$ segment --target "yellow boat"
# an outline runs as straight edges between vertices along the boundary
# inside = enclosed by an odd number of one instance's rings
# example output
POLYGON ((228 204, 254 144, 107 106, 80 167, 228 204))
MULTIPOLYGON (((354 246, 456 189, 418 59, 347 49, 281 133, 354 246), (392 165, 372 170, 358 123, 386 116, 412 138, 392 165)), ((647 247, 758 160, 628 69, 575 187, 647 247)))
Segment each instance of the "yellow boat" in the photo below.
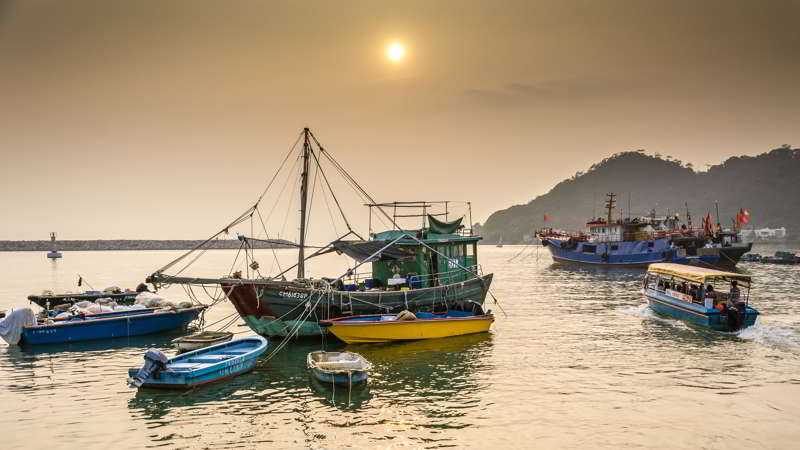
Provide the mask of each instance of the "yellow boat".
POLYGON ((375 315, 346 317, 320 321, 319 325, 326 328, 338 338, 347 343, 375 343, 412 340, 431 339, 488 332, 494 319, 493 315, 489 314, 479 315, 458 311, 449 311, 445 314, 437 314, 421 312, 403 318, 403 313, 396 315, 375 315))

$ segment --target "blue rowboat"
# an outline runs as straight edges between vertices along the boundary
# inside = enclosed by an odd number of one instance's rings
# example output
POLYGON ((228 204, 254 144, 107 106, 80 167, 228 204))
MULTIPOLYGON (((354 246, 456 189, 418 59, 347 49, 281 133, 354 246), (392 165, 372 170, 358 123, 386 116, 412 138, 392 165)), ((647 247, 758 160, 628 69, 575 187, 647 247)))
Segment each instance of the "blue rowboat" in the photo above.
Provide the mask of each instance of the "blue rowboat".
POLYGON ((186 389, 217 381, 242 374, 254 368, 259 358, 266 350, 269 342, 261 336, 254 336, 234 340, 224 343, 189 352, 167 359, 161 352, 150 350, 145 356, 146 363, 141 369, 133 368, 129 369, 129 387, 145 387, 175 389, 186 389))
POLYGON ((719 331, 734 331, 754 325, 760 312, 748 305, 751 282, 750 275, 675 264, 651 264, 645 277, 643 290, 649 305, 654 311, 719 331))
POLYGON ((351 352, 335 352, 315 351, 309 353, 307 357, 307 365, 311 370, 314 377, 320 381, 327 383, 349 386, 367 381, 369 372, 373 368, 372 364, 359 354, 351 352))
POLYGON ((52 344, 134 336, 156 333, 184 327, 196 318, 207 306, 195 306, 189 308, 170 310, 149 309, 84 315, 43 324, 27 326, 23 328, 20 344, 27 345, 52 344))

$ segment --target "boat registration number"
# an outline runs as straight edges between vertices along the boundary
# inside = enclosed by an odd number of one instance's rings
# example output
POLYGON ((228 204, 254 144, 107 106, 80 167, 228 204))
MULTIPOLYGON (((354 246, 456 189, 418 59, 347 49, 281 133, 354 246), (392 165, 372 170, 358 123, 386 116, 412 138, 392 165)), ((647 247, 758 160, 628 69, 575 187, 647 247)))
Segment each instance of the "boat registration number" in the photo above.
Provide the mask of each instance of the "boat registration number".
POLYGON ((304 299, 308 297, 308 293, 295 291, 278 291, 278 296, 286 298, 289 298, 304 299))

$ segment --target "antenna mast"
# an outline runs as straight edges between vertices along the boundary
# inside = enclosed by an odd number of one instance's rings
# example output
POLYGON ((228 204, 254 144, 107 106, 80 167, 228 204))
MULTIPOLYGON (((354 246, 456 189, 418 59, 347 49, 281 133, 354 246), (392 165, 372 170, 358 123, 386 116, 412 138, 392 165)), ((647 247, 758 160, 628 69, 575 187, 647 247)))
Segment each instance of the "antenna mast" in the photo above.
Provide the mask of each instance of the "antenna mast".
POLYGON ((607 223, 610 225, 612 221, 612 211, 615 206, 615 198, 616 194, 612 193, 608 193, 610 194, 607 194, 608 199, 606 200, 607 216, 607 223))
POLYGON ((692 227, 692 221, 690 212, 688 206, 688 202, 685 202, 686 211, 688 227, 691 231, 692 227))
POLYGON ((309 128, 304 128, 303 159, 303 170, 301 176, 301 187, 300 232, 298 253, 297 278, 305 278, 304 267, 304 263, 305 259, 304 255, 306 228, 307 202, 308 192, 308 180, 309 158, 311 151, 311 147, 309 139, 309 128))

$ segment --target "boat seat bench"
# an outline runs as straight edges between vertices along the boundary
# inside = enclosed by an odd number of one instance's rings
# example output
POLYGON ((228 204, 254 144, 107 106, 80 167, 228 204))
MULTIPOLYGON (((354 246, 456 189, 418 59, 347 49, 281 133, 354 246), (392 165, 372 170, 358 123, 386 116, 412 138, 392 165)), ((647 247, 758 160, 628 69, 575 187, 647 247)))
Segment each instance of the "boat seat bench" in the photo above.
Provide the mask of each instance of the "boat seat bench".
POLYGON ((208 355, 189 358, 186 361, 189 363, 215 363, 231 359, 234 355, 222 355, 216 354, 218 355, 208 355))

